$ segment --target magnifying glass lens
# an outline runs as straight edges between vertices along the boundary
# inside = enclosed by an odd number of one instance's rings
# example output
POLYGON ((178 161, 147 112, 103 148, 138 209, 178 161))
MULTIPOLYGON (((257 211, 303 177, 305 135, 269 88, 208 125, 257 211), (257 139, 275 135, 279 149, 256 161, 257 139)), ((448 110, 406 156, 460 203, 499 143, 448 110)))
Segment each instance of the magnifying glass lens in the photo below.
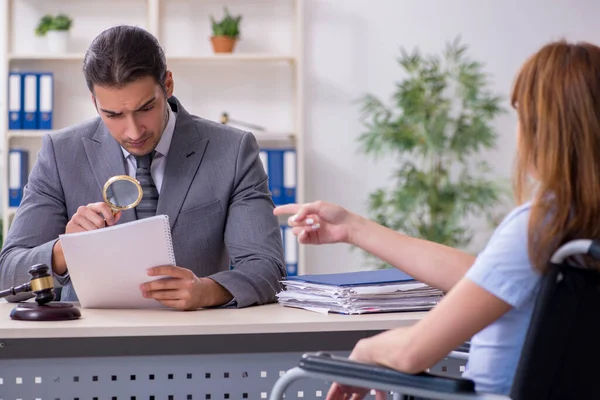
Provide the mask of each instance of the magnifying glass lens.
POLYGON ((137 206, 141 200, 142 196, 142 188, 138 181, 127 175, 123 175, 121 176, 116 176, 109 179, 104 186, 104 201, 115 211, 128 209, 137 206))
POLYGON ((124 180, 116 181, 109 186, 107 190, 107 197, 110 202, 114 205, 118 207, 125 207, 135 202, 138 196, 138 191, 134 183, 124 180))

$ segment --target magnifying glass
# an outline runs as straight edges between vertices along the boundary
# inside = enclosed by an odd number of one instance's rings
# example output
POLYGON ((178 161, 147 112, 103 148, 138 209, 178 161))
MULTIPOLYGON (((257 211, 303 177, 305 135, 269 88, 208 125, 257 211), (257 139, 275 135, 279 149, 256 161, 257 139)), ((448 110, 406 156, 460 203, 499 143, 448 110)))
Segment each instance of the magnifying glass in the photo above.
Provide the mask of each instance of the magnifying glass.
POLYGON ((130 209, 137 206, 140 202, 143 196, 143 191, 139 182, 134 178, 128 175, 118 175, 110 178, 105 184, 103 190, 103 197, 104 201, 112 210, 115 215, 118 211, 130 209))

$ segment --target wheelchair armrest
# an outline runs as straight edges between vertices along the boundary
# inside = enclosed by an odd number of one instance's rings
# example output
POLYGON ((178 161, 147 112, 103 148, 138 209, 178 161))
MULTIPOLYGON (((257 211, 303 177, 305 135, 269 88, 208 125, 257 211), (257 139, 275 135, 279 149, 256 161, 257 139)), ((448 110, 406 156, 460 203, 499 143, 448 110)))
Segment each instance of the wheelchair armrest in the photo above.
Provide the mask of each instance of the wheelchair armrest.
POLYGON ((455 350, 450 352, 447 356, 447 358, 456 359, 460 360, 467 361, 469 357, 470 346, 470 342, 465 342, 460 346, 455 349, 455 350))
POLYGON ((469 353, 470 349, 470 342, 466 342, 459 346, 454 350, 458 352, 469 353))
POLYGON ((347 378, 365 380, 386 385, 393 385, 424 389, 447 393, 475 393, 475 386, 473 381, 466 379, 444 376, 432 373, 423 372, 418 374, 407 374, 385 367, 361 363, 322 352, 316 353, 307 353, 303 355, 298 366, 307 371, 345 377, 347 378))

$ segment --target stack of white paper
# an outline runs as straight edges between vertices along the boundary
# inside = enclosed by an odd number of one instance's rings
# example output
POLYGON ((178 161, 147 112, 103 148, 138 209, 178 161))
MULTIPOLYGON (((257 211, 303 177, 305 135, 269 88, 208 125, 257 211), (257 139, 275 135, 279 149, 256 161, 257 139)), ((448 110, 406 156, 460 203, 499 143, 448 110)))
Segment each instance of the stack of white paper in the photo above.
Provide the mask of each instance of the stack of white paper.
POLYGON ((365 271, 337 274, 307 275, 289 278, 283 282, 285 289, 277 295, 279 303, 285 306, 300 308, 326 313, 359 314, 381 312, 410 311, 421 311, 428 310, 435 306, 443 296, 443 292, 418 281, 395 269, 388 270, 365 271))

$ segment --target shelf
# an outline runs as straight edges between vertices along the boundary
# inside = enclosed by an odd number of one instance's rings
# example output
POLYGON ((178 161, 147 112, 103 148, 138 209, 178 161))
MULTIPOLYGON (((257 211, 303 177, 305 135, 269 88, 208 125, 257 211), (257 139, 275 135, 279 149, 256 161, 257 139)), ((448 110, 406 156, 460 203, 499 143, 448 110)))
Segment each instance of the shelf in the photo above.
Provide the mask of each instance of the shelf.
POLYGON ((296 59, 292 56, 287 55, 252 53, 224 53, 220 54, 211 54, 194 56, 184 55, 167 55, 167 62, 214 62, 225 61, 248 62, 288 62, 293 63, 296 59))
MULTIPOLYGON (((224 61, 231 62, 284 62, 295 63, 295 56, 264 53, 234 53, 224 54, 190 55, 177 55, 167 56, 167 62, 220 62, 224 61)), ((9 61, 83 61, 84 53, 67 53, 63 54, 8 54, 9 61)))
POLYGON ((16 138, 40 138, 47 133, 51 132, 52 131, 44 130, 9 130, 8 133, 8 137, 9 139, 16 138))
POLYGON ((292 133, 280 132, 267 132, 253 131, 252 133, 256 139, 260 147, 282 147, 280 148, 295 147, 296 145, 296 135, 292 133))
MULTIPOLYGON (((288 132, 270 132, 254 131, 253 133, 258 141, 266 141, 273 142, 277 141, 282 142, 295 140, 295 134, 288 132)), ((42 138, 45 134, 53 132, 52 130, 8 130, 8 139, 19 138, 42 138)))
MULTIPOLYGON (((265 131, 254 130, 250 130, 255 137, 260 140, 294 140, 296 136, 294 133, 290 132, 265 131)), ((243 128, 236 128, 237 129, 245 129, 243 128)))
POLYGON ((12 54, 8 54, 8 61, 26 61, 30 60, 41 61, 83 61, 84 53, 75 53, 53 54, 16 54, 10 53, 12 54))

